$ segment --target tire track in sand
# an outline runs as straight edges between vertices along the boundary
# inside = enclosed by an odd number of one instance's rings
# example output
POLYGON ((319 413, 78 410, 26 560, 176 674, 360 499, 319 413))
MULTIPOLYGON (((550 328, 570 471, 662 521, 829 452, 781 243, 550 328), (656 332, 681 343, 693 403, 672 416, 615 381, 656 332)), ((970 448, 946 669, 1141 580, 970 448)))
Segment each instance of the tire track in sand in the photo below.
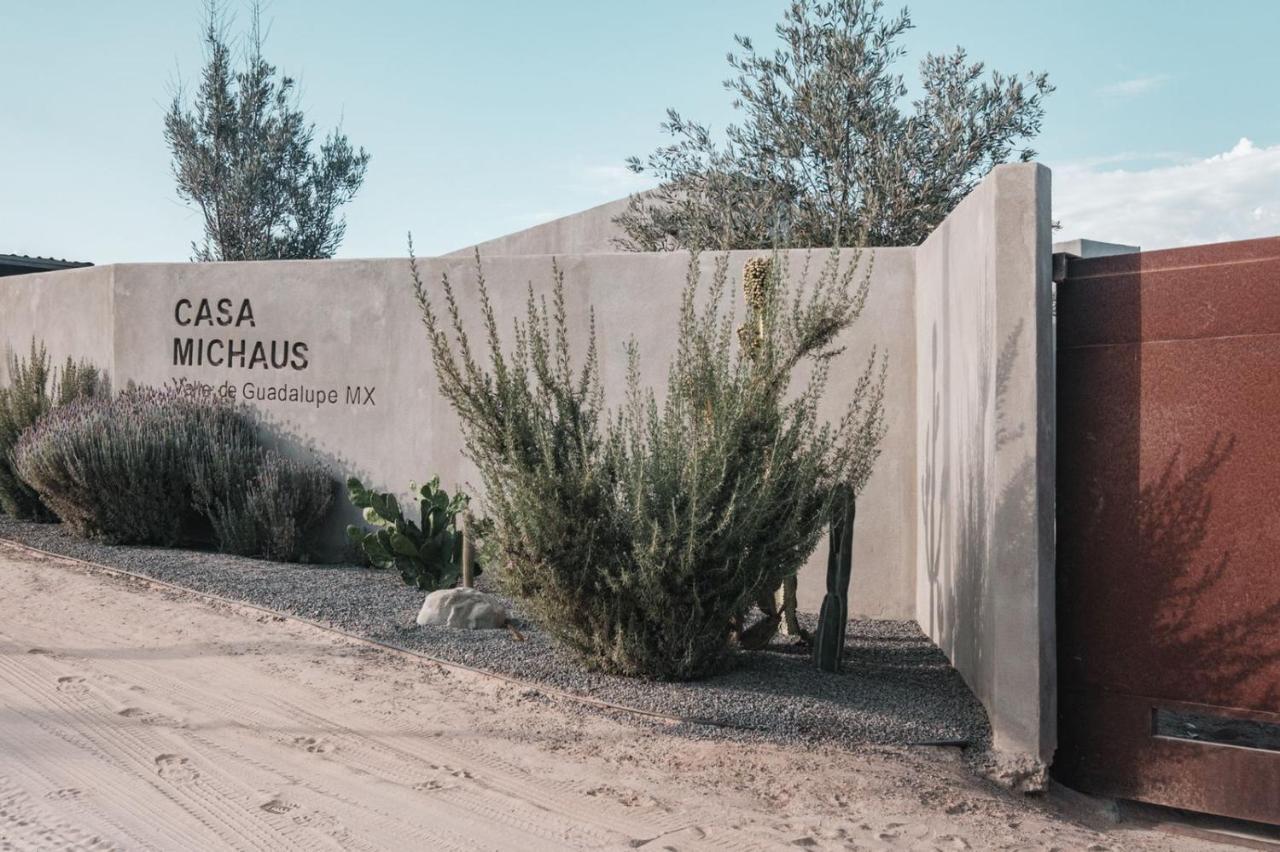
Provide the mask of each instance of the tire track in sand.
MULTIPOLYGON (((41 712, 29 721, 53 736, 70 743, 93 758, 129 777, 145 779, 151 790, 178 807, 180 814, 156 806, 155 797, 134 795, 137 784, 126 785, 119 792, 130 799, 119 804, 159 818, 149 823, 186 823, 183 833, 192 830, 192 821, 206 831, 195 833, 208 848, 273 849, 311 849, 324 840, 335 841, 334 848, 359 848, 360 844, 336 815, 316 812, 288 815, 294 808, 260 792, 301 778, 282 777, 267 761, 255 761, 258 772, 248 772, 254 765, 223 748, 203 748, 185 727, 170 731, 134 720, 141 718, 165 718, 165 713, 124 713, 84 677, 67 675, 56 679, 48 661, 71 662, 65 654, 35 656, 45 670, 32 675, 14 664, 12 654, 0 654, 0 683, 8 683, 41 712), (64 688, 50 692, 40 690, 40 683, 52 680, 64 688), (247 777, 257 781, 257 786, 241 783, 247 777)), ((394 836, 431 848, 467 848, 419 825, 401 824, 394 836)), ((161 841, 161 848, 189 846, 196 839, 179 834, 161 841)), ((102 780, 90 773, 80 781, 87 787, 102 787, 102 780)), ((380 821, 391 824, 402 822, 386 811, 375 814, 380 821)), ((126 700, 136 702, 142 693, 128 689, 126 700)), ((345 797, 352 807, 360 811, 359 799, 345 797)), ((93 679, 92 664, 81 670, 93 679)))
MULTIPOLYGON (((90 766, 103 765, 142 783, 130 784, 128 794, 140 787, 149 787, 173 807, 157 809, 154 796, 133 795, 138 805, 163 814, 166 821, 176 821, 191 830, 193 823, 202 827, 206 843, 255 850, 306 848, 261 822, 246 818, 246 804, 251 798, 246 791, 214 783, 203 774, 204 765, 188 756, 181 740, 154 727, 132 724, 94 702, 92 686, 80 675, 56 675, 57 670, 65 671, 71 661, 31 656, 32 664, 9 653, 0 655, 0 683, 6 684, 11 694, 24 695, 31 710, 15 709, 34 726, 79 748, 90 766), (46 687, 51 682, 57 685, 51 690, 46 687)), ((88 771, 90 786, 99 789, 105 786, 88 771)))
MULTIPOLYGON (((504 825, 523 836, 525 845, 539 837, 546 843, 527 848, 616 847, 686 829, 690 815, 640 815, 621 805, 591 797, 569 784, 534 778, 526 771, 483 750, 454 748, 410 725, 392 726, 381 735, 358 733, 341 721, 307 711, 298 704, 267 695, 255 704, 196 685, 206 683, 195 662, 180 681, 157 673, 151 667, 132 661, 112 660, 113 678, 127 691, 125 700, 136 701, 136 686, 148 695, 159 695, 217 717, 232 719, 241 732, 266 735, 277 745, 306 752, 319 766, 309 766, 305 777, 287 775, 276 779, 355 806, 355 801, 338 793, 335 787, 352 783, 349 773, 331 771, 344 768, 399 788, 406 809, 421 809, 429 799, 433 808, 448 807, 431 821, 456 824, 458 848, 473 849, 491 839, 496 849, 510 843, 510 834, 491 834, 488 825, 504 825), (406 745, 387 743, 381 736, 389 736, 406 745)), ((225 740, 206 738, 197 723, 184 730, 184 736, 244 764, 258 763, 225 740)), ((186 715, 173 706, 162 709, 160 715, 186 715)), ((396 820, 394 811, 380 810, 378 818, 396 820)), ((750 841, 733 843, 733 848, 750 849, 750 841)), ((445 845, 438 836, 434 841, 440 849, 445 845)), ((92 670, 94 659, 84 661, 92 670)))

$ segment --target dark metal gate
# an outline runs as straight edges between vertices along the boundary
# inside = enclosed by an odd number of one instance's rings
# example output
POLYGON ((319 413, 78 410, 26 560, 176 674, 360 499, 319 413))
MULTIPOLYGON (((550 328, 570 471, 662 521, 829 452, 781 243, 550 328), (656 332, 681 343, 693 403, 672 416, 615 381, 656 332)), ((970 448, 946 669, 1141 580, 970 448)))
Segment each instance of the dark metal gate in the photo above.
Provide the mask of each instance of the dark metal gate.
POLYGON ((1071 261, 1058 290, 1058 554, 1059 742, 1053 774, 1069 785, 1089 792, 1280 824, 1280 238, 1071 261))

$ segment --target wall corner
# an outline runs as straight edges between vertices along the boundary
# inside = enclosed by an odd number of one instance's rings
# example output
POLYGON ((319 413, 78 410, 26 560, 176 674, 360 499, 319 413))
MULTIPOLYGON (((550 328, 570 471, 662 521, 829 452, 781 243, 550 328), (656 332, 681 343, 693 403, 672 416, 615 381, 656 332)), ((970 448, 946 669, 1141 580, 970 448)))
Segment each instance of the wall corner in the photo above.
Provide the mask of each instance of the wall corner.
POLYGON ((1040 164, 1001 165, 995 172, 996 187, 994 245, 997 273, 994 279, 996 351, 994 537, 991 607, 1001 615, 995 625, 996 674, 995 713, 1007 717, 995 729, 996 747, 1031 755, 1048 766, 1056 748, 1055 540, 1056 364, 1052 310, 1053 264, 1050 170, 1040 164))

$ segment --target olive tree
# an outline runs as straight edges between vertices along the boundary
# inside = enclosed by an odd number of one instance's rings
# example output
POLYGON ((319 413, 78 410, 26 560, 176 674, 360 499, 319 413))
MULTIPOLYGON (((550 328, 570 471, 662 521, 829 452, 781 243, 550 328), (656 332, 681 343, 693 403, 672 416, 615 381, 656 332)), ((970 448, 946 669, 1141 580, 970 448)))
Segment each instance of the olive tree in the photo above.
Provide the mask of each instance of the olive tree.
POLYGON ((298 105, 295 80, 278 72, 264 57, 259 8, 255 4, 240 61, 236 63, 224 20, 215 4, 210 4, 203 37, 206 53, 200 84, 189 107, 181 88, 175 94, 165 118, 164 135, 170 149, 179 198, 197 208, 203 219, 204 240, 192 243, 193 261, 330 258, 342 241, 346 226, 338 210, 353 198, 363 182, 370 157, 363 148, 356 150, 339 129, 332 130, 315 149, 315 129, 298 105))
POLYGON ((986 69, 960 49, 948 55, 927 55, 921 64, 919 94, 908 102, 908 88, 895 68, 905 52, 899 40, 913 26, 907 9, 887 17, 881 0, 793 0, 775 30, 780 43, 775 51, 759 50, 749 37, 735 36, 740 51, 727 56, 734 75, 724 83, 743 119, 717 140, 708 127, 670 110, 662 129, 673 138, 643 161, 633 157, 627 163, 633 171, 654 176, 661 184, 652 192, 633 196, 628 209, 615 220, 626 234, 615 242, 623 249, 648 251, 684 248, 736 249, 852 245, 911 245, 922 241, 992 167, 1015 157, 1026 162, 1035 154, 1022 144, 1040 132, 1044 97, 1053 90, 1045 74, 1007 75, 986 69))

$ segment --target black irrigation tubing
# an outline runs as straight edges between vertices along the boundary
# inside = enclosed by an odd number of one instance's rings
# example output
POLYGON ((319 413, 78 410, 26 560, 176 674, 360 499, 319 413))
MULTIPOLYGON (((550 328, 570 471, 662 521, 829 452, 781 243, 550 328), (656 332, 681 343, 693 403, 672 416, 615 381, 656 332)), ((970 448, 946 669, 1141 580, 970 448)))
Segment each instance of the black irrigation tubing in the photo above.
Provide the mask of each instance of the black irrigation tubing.
MULTIPOLYGON (((0 535, 0 545, 10 550, 78 565, 90 571, 131 579, 233 607, 243 607, 343 637, 351 641, 377 647, 387 651, 433 663, 443 668, 466 672, 483 677, 534 690, 565 701, 579 703, 597 708, 659 720, 674 725, 700 725, 730 730, 757 731, 768 730, 761 726, 742 726, 708 718, 676 716, 629 706, 554 688, 537 683, 443 659, 423 652, 356 634, 316 621, 256 604, 194 589, 124 569, 35 547, 0 535)), ((940 740, 907 743, 907 747, 920 746, 966 747, 971 744, 966 740, 940 740)))

